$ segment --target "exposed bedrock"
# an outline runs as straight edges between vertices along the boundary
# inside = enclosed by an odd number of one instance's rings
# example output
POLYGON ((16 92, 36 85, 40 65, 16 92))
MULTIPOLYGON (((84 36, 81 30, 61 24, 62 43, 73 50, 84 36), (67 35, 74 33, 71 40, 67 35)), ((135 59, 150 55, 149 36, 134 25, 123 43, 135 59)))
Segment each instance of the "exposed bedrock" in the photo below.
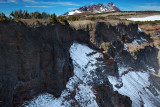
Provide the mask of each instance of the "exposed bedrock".
POLYGON ((71 25, 77 30, 78 34, 76 34, 76 40, 81 43, 86 43, 92 48, 103 51, 103 55, 104 54, 106 58, 111 59, 111 57, 117 62, 121 63, 126 64, 129 66, 133 66, 133 68, 141 69, 146 67, 146 65, 153 66, 151 67, 155 68, 157 72, 160 67, 159 66, 157 56, 158 56, 158 52, 159 50, 153 45, 153 41, 150 37, 150 35, 146 34, 145 33, 138 30, 138 26, 137 24, 129 23, 128 25, 121 23, 116 25, 112 25, 108 23, 104 22, 96 22, 98 23, 92 22, 87 22, 87 24, 80 22, 77 25, 78 21, 76 24, 72 23, 71 25))
MULTIPOLYGON (((99 52, 102 52, 104 56, 104 59, 96 59, 104 61, 106 65, 102 68, 105 70, 108 70, 107 75, 110 75, 118 77, 118 64, 125 64, 127 63, 135 68, 140 69, 145 69, 144 67, 139 65, 139 64, 152 66, 156 69, 160 69, 156 59, 157 55, 157 51, 155 47, 150 45, 150 36, 138 31, 138 24, 128 24, 130 25, 120 24, 114 26, 104 22, 91 23, 74 25, 62 24, 58 23, 32 28, 28 27, 22 23, 17 23, 13 21, 9 22, 0 22, 0 106, 8 107, 12 106, 16 106, 22 103, 23 101, 28 100, 41 93, 46 92, 50 93, 57 97, 61 95, 62 90, 66 89, 66 83, 68 82, 69 78, 73 76, 73 66, 69 51, 71 44, 75 41, 80 43, 84 43, 93 49, 99 52), (135 46, 133 51, 130 45, 135 44, 134 40, 142 41, 147 43, 142 46, 140 45, 143 43, 137 43, 141 46, 135 46), (125 49, 125 43, 128 48, 125 49), (125 59, 122 61, 120 60, 125 59)), ((112 86, 111 88, 104 86, 95 85, 97 93, 99 93, 96 99, 100 107, 105 105, 116 106, 126 107, 131 106, 131 102, 129 98, 114 92, 112 86), (111 91, 111 94, 107 93, 111 91)))
POLYGON ((103 84, 104 85, 100 85, 96 87, 94 87, 97 93, 96 96, 96 100, 98 104, 99 107, 131 107, 132 103, 130 99, 128 97, 121 95, 116 91, 112 91, 114 90, 108 86, 107 86, 103 84))
POLYGON ((158 62, 157 55, 158 57, 158 52, 159 50, 153 45, 152 41, 154 40, 150 39, 150 35, 145 34, 145 33, 138 30, 138 26, 137 24, 129 23, 128 25, 121 23, 116 25, 112 25, 108 23, 104 22, 96 22, 98 23, 92 22, 87 22, 87 24, 80 22, 75 23, 71 23, 71 27, 72 26, 77 30, 75 40, 79 42, 80 43, 87 43, 89 47, 98 50, 103 51, 103 53, 106 59, 109 59, 116 63, 127 65, 134 68, 135 69, 145 69, 147 64, 147 66, 149 66, 153 67, 157 72, 159 68, 160 68, 158 62))
POLYGON ((22 23, 17 23, 12 21, 10 22, 0 22, 0 106, 6 107, 10 107, 11 105, 16 106, 21 103, 25 100, 30 99, 40 93, 46 92, 54 94, 56 97, 60 96, 61 92, 65 87, 66 83, 73 74, 73 69, 72 60, 70 57, 69 50, 71 43, 71 35, 68 26, 59 24, 44 26, 37 28, 28 28, 22 23))

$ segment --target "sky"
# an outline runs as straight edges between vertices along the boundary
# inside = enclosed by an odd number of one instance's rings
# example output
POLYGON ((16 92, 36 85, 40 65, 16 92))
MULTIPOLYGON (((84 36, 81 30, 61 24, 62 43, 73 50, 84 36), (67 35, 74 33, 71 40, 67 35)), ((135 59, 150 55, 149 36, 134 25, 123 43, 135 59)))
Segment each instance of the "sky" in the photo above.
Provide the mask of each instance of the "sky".
POLYGON ((29 12, 33 12, 38 10, 40 12, 46 12, 50 14, 55 13, 58 15, 60 15, 64 13, 81 7, 85 5, 89 5, 96 4, 100 3, 107 4, 110 2, 113 2, 120 10, 125 11, 132 11, 149 10, 153 10, 160 11, 160 0, 0 0, 0 13, 2 12, 6 14, 8 17, 11 12, 12 11, 22 9, 22 10, 26 10, 29 12))

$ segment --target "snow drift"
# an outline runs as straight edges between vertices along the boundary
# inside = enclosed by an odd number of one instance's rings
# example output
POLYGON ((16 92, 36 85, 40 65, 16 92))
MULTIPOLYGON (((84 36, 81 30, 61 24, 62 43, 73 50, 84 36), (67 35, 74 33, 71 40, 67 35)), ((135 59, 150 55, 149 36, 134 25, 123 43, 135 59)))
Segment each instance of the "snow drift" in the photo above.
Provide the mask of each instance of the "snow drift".
POLYGON ((126 20, 137 21, 153 21, 160 20, 160 15, 152 15, 154 16, 149 16, 141 18, 129 18, 126 20))

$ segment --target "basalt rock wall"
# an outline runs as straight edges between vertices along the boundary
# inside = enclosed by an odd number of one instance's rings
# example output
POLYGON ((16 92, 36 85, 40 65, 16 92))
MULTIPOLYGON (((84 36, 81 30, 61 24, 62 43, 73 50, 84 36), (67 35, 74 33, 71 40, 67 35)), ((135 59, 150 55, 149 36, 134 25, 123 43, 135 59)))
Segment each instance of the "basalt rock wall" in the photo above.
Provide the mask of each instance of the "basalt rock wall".
POLYGON ((65 87, 66 83, 73 74, 73 70, 72 59, 70 58, 69 49, 72 41, 69 28, 68 26, 57 23, 57 24, 38 27, 36 28, 29 28, 22 23, 17 23, 13 21, 9 22, 0 22, 0 106, 7 107, 20 105, 24 101, 32 98, 40 93, 46 92, 54 94, 57 98, 61 93, 61 92, 65 87))
MULTIPOLYGON (((131 43, 135 39, 140 37, 137 24, 131 24, 127 25, 123 24, 118 24, 117 26, 113 26, 108 23, 102 22, 85 24, 83 25, 71 26, 67 24, 59 24, 61 23, 50 24, 46 26, 42 26, 33 28, 28 27, 22 23, 17 23, 13 21, 8 22, 0 22, 0 106, 8 107, 12 106, 16 106, 20 104, 26 100, 28 100, 41 93, 46 92, 50 93, 57 97, 59 97, 62 91, 62 90, 66 88, 66 84, 71 76, 73 75, 73 66, 69 51, 71 45, 74 41, 87 44, 91 48, 103 53, 106 59, 109 63, 107 66, 114 69, 108 72, 108 74, 114 75, 118 76, 117 63, 114 58, 116 59, 117 53, 124 55, 124 43, 131 43)), ((99 106, 103 106, 107 104, 111 106, 116 106, 120 103, 122 107, 127 106, 131 106, 131 102, 129 98, 121 95, 113 91, 113 89, 105 86, 95 86, 99 94, 97 100, 99 106), (112 94, 107 94, 107 90, 109 90, 112 94), (113 100, 108 101, 111 95, 113 100), (101 94, 105 91, 106 95, 101 94)), ((149 35, 142 35, 149 41, 149 35)), ((128 54, 129 58, 132 58, 131 54, 128 54)), ((152 50, 147 50, 143 52, 149 52, 152 50)), ((143 60, 143 58, 140 59, 143 60)))

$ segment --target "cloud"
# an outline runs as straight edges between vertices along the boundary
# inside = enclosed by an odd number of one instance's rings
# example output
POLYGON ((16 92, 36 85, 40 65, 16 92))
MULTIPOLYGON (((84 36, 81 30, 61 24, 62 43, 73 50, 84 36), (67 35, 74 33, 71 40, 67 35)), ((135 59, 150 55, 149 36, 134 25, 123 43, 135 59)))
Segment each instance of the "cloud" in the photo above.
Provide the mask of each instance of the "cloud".
POLYGON ((34 0, 23 0, 23 2, 25 2, 37 4, 41 4, 54 5, 54 4, 57 5, 62 5, 75 6, 82 6, 80 5, 75 3, 69 2, 38 2, 34 0))
POLYGON ((135 6, 136 8, 134 9, 139 10, 160 10, 160 3, 156 2, 153 2, 149 3, 145 3, 139 6, 135 6))
POLYGON ((70 2, 42 2, 40 3, 47 4, 51 4, 64 5, 77 6, 81 6, 81 5, 70 2))
POLYGON ((23 2, 35 3, 38 3, 34 1, 36 0, 23 0, 23 2))
POLYGON ((160 10, 160 6, 137 6, 137 9, 140 10, 160 10))
POLYGON ((154 4, 154 6, 160 3, 156 2, 152 2, 150 3, 144 3, 145 6, 153 6, 154 4))
POLYGON ((33 7, 45 8, 56 7, 54 6, 23 6, 26 7, 32 7, 35 8, 33 7))
POLYGON ((0 0, 0 3, 17 3, 17 0, 11 0, 3 1, 5 0, 0 0))

